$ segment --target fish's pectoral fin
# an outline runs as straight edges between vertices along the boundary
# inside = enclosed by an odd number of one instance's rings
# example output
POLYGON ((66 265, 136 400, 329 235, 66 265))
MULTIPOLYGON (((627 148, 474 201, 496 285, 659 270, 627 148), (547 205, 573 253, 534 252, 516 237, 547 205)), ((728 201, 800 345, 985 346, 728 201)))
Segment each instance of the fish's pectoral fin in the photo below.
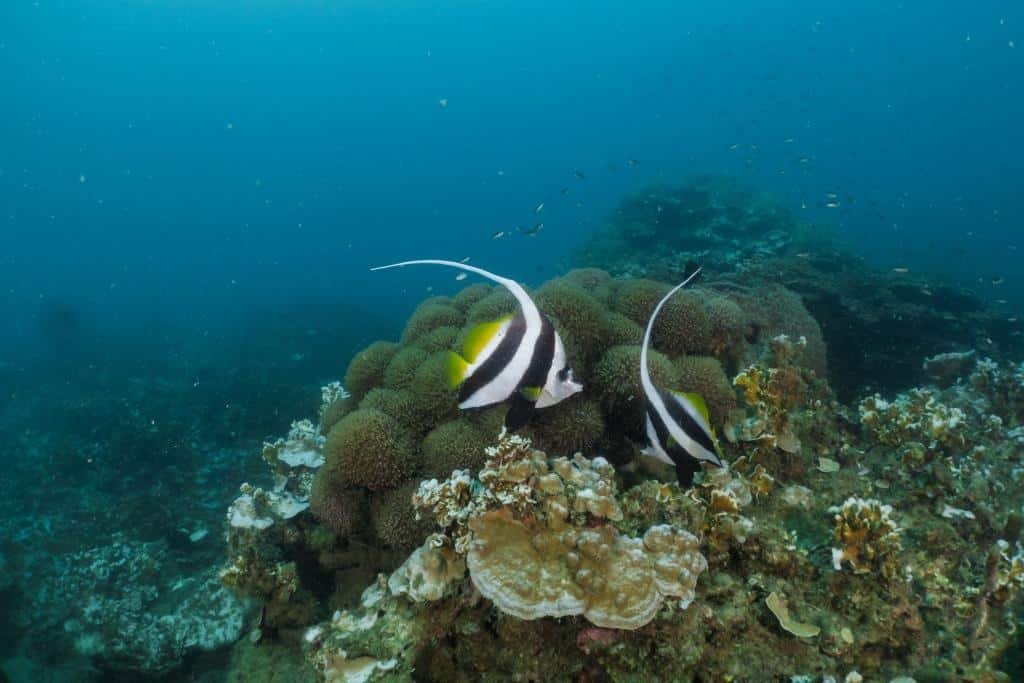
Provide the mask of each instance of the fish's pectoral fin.
POLYGON ((526 425, 535 411, 535 401, 531 401, 524 395, 522 391, 517 391, 511 395, 509 410, 506 415, 505 424, 506 429, 511 432, 516 431, 526 425))
POLYGON ((692 487, 695 474, 700 468, 700 464, 697 459, 687 456, 683 456, 675 464, 678 482, 681 488, 686 489, 692 487))
POLYGON ((447 354, 447 380, 449 389, 454 389, 461 385, 465 379, 469 368, 469 364, 463 357, 456 353, 449 351, 447 354))
POLYGON ((475 362, 483 350, 487 345, 502 328, 513 316, 509 315, 497 320, 478 324, 468 333, 463 345, 463 354, 466 360, 471 363, 475 362))
POLYGON ((525 399, 534 404, 540 399, 542 391, 542 387, 523 387, 518 391, 525 399))

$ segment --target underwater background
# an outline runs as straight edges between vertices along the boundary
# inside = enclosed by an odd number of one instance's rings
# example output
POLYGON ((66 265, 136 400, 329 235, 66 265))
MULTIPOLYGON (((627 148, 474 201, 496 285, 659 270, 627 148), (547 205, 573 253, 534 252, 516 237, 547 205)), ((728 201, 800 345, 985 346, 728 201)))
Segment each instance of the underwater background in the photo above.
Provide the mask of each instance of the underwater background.
MULTIPOLYGON (((480 680, 627 680, 652 668, 672 680, 844 679, 1020 680, 1020 518, 1024 511, 1024 275, 1023 8, 1016 2, 645 2, 641 3, 11 0, 0 7, 0 604, 0 680, 480 680), (569 354, 595 396, 531 425, 526 434, 549 456, 605 456, 618 473, 576 464, 582 479, 612 490, 625 522, 605 510, 580 523, 637 539, 657 523, 699 536, 708 565, 690 607, 639 625, 517 611, 490 593, 469 557, 475 598, 461 572, 416 609, 389 603, 388 652, 368 650, 344 618, 377 573, 392 574, 434 529, 414 525, 410 498, 420 480, 499 467, 482 456, 501 423, 461 416, 422 368, 462 340, 466 328, 504 310, 447 269, 370 273, 369 267, 414 258, 462 259, 527 285, 566 337, 569 354), (638 335, 661 291, 636 282, 678 283, 696 264, 706 269, 696 296, 709 321, 706 342, 687 322, 661 343, 666 380, 702 386, 733 469, 729 482, 705 476, 692 496, 634 462, 643 437, 629 384, 638 335), (374 428, 397 438, 379 453, 409 452, 391 481, 354 477, 344 446, 332 461, 332 428, 372 411, 389 419, 374 428), (820 636, 794 635, 764 607, 786 580, 803 621, 816 623, 820 636), (576 654, 537 670, 507 648, 540 640, 576 654), (844 528, 862 523, 885 538, 862 557, 843 543, 844 528), (438 599, 461 614, 426 636, 414 626, 438 599), (290 496, 287 507, 247 490, 252 514, 239 523, 239 488, 243 483, 290 496), (860 581, 896 588, 839 609, 860 581), (360 510, 328 511, 323 490, 344 491, 360 510), (903 606, 899 615, 878 616, 886 601, 903 606), (405 369, 385 367, 413 346, 405 369), (878 623, 903 620, 906 629, 881 632, 878 623), (481 629, 495 633, 488 646, 469 636, 481 629), (759 673, 749 661, 772 652, 759 673), (908 644, 931 638, 937 651, 908 644)), ((368 467, 389 471, 386 463, 358 432, 368 467)), ((445 549, 469 532, 447 530, 445 549)))

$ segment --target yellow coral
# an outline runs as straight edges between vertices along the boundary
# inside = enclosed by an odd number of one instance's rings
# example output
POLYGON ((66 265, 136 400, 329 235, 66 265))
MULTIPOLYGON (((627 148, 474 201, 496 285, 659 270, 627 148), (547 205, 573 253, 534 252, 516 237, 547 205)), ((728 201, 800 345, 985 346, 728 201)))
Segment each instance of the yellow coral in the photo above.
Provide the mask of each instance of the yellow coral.
POLYGON ((830 509, 835 513, 834 520, 835 524, 834 535, 838 547, 833 548, 833 564, 836 571, 841 570, 843 563, 848 563, 855 573, 859 574, 877 570, 890 580, 898 575, 896 559, 902 548, 900 539, 901 531, 890 517, 893 508, 874 499, 851 497, 845 501, 841 507, 830 509))

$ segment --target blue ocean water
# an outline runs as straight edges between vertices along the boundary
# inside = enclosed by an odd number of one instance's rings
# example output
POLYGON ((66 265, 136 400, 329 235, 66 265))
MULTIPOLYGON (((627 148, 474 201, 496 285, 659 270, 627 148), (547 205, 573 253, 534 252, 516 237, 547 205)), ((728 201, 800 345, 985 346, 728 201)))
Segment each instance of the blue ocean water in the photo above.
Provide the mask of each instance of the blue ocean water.
MULTIPOLYGON (((260 2, 9 2, 0 11, 0 66, 4 91, 0 121, 4 345, 32 344, 32 319, 48 301, 66 302, 101 329, 124 332, 171 324, 179 334, 231 325, 240 317, 315 297, 346 301, 388 318, 410 308, 366 266, 412 256, 474 257, 475 262, 533 281, 560 271, 568 251, 602 220, 624 191, 656 178, 708 171, 731 172, 794 203, 805 201, 812 219, 829 222, 879 264, 927 269, 963 283, 1005 276, 1001 291, 981 286, 982 295, 1021 300, 1016 268, 1024 210, 1019 189, 1024 167, 1018 124, 1024 116, 1019 5, 995 2, 941 9, 924 2, 815 3, 637 3, 338 3, 260 2), (492 233, 532 222, 534 205, 548 200, 542 239, 491 240, 492 233), (843 216, 820 206, 827 191, 857 201, 843 216), (564 185, 586 205, 557 201, 564 185)), ((416 274, 417 285, 437 278, 416 274)))
MULTIPOLYGON (((397 336, 409 313, 425 297, 462 288, 453 273, 425 270, 371 275, 370 266, 411 258, 466 259, 534 286, 575 266, 572 253, 603 225, 627 191, 697 173, 725 173, 772 194, 802 218, 815 222, 880 270, 898 268, 972 290, 1013 317, 1024 312, 1024 135, 1024 8, 1016 2, 939 3, 919 1, 779 2, 389 2, 306 0, 8 0, 0 6, 0 378, 7 429, 58 429, 33 411, 27 419, 16 403, 124 399, 131 385, 169 377, 193 390, 167 404, 236 409, 247 395, 262 401, 221 436, 255 441, 280 431, 315 404, 319 383, 341 376, 351 354, 375 339, 397 336)), ((9 462, 23 457, 11 434, 0 456, 9 462)), ((155 452, 150 464, 162 473, 169 463, 155 452)))

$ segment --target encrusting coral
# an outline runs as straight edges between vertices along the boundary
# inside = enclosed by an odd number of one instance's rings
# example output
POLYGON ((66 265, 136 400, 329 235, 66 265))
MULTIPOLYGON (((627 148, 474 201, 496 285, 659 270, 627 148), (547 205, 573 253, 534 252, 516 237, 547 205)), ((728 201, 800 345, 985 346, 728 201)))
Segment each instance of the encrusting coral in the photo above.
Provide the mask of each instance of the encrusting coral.
POLYGON ((615 498, 614 470, 602 457, 590 461, 582 457, 550 459, 520 436, 504 436, 498 445, 488 449, 488 459, 478 476, 479 485, 470 483, 471 495, 465 496, 465 473, 458 472, 445 484, 433 479, 422 484, 415 498, 419 507, 435 515, 448 535, 442 542, 433 537, 427 544, 446 543, 465 556, 471 579, 478 590, 504 612, 523 619, 581 614, 600 627, 634 629, 650 621, 666 598, 676 597, 684 608, 693 600, 696 580, 707 564, 697 548, 697 538, 686 530, 667 525, 651 526, 640 539, 622 535, 612 523, 623 517, 615 498))

